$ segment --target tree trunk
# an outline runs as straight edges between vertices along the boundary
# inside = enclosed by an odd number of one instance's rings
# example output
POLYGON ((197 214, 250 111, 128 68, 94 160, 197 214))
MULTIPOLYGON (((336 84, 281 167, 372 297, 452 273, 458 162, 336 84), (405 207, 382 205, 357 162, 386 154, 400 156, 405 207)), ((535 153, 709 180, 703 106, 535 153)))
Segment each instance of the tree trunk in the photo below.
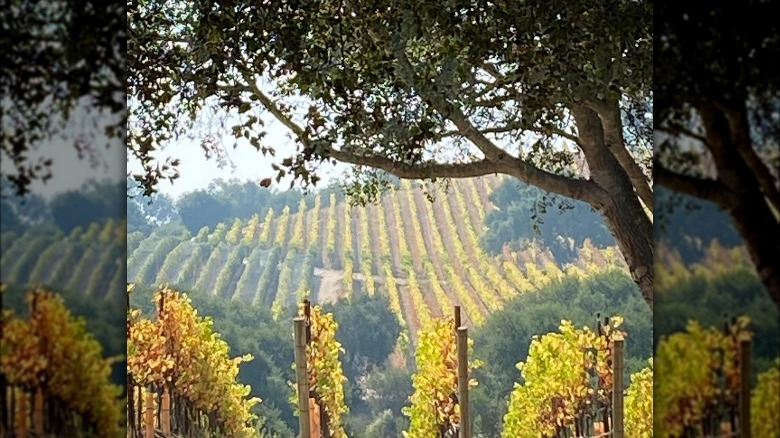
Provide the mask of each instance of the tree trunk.
MULTIPOLYGON (((780 226, 769 207, 757 175, 759 172, 751 167, 738 150, 735 143, 740 140, 739 133, 748 132, 748 127, 740 124, 747 124, 747 115, 729 120, 725 111, 713 105, 703 105, 699 108, 706 131, 707 142, 718 172, 718 177, 727 188, 730 196, 720 196, 714 201, 729 213, 739 234, 743 240, 760 279, 767 289, 775 305, 780 309, 780 267, 777 263, 780 257, 780 226)), ((737 113, 747 111, 744 105, 736 105, 731 109, 737 113)))
POLYGON ((763 197, 758 197, 761 199, 751 200, 742 198, 737 207, 732 210, 730 214, 734 221, 735 227, 743 239, 759 277, 769 293, 770 297, 780 310, 780 263, 780 236, 780 226, 775 220, 765 203, 763 197))
POLYGON ((596 200, 589 203, 605 217, 610 229, 626 262, 634 282, 638 285, 643 297, 652 310, 653 304, 653 246, 652 242, 653 230, 652 223, 642 206, 628 173, 606 145, 604 127, 597 112, 584 105, 572 105, 572 111, 579 134, 581 148, 586 158, 592 179, 601 189, 596 200))
POLYGON ((609 227, 628 266, 633 279, 638 286, 645 300, 652 310, 653 306, 653 284, 654 280, 653 261, 654 254, 652 242, 653 229, 652 224, 642 208, 636 196, 632 193, 623 197, 613 196, 610 203, 601 210, 609 227))

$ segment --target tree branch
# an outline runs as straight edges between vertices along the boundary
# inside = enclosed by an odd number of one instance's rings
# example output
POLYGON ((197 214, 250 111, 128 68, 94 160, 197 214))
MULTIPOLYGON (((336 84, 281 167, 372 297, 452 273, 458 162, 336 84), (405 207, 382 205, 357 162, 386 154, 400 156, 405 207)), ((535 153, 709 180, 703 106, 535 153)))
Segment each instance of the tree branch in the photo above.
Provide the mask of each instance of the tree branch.
MULTIPOLYGON (((478 130, 483 134, 497 134, 520 130, 530 131, 545 135, 553 134, 571 141, 579 146, 580 142, 579 137, 564 130, 556 128, 550 128, 548 129, 532 127, 526 125, 519 122, 512 122, 504 125, 490 128, 483 128, 478 130)), ((446 131, 442 133, 442 137, 450 137, 463 134, 457 129, 456 131, 446 131)))
POLYGON ((732 136, 732 140, 737 150, 748 166, 753 171, 766 198, 775 211, 780 211, 780 191, 778 191, 774 178, 753 147, 748 130, 747 110, 744 106, 738 109, 725 105, 717 105, 726 116, 732 136))
POLYGON ((677 137, 681 134, 700 142, 705 146, 709 146, 708 142, 706 137, 691 130, 683 127, 678 127, 670 128, 672 127, 655 126, 653 129, 669 134, 673 136, 677 137))
MULTIPOLYGON (((328 152, 323 154, 323 158, 332 158, 347 163, 379 168, 404 179, 459 178, 474 177, 500 173, 510 175, 544 190, 586 202, 594 206, 603 205, 607 194, 592 181, 576 179, 559 175, 540 169, 521 159, 512 157, 508 154, 495 161, 488 158, 475 162, 450 164, 434 162, 417 163, 413 164, 396 161, 386 157, 375 155, 363 155, 331 147, 328 152)), ((311 142, 305 135, 305 131, 280 109, 273 100, 259 89, 250 73, 246 71, 242 73, 247 83, 248 89, 256 95, 261 103, 270 113, 295 134, 304 145, 309 146, 311 142)), ((490 141, 475 130, 469 133, 488 142, 490 141)))
POLYGON ((457 178, 466 178, 483 176, 491 174, 502 173, 495 164, 488 160, 463 163, 441 163, 433 161, 418 163, 410 163, 397 161, 383 156, 375 155, 362 155, 339 149, 331 148, 327 154, 329 158, 333 158, 341 162, 381 169, 386 171, 400 178, 407 179, 457 178))
POLYGON ((644 173, 639 165, 630 154, 625 145, 625 140, 623 134, 619 103, 615 101, 607 103, 595 101, 589 102, 589 106, 599 115, 603 127, 606 146, 618 161, 620 165, 626 172, 637 194, 645 205, 651 210, 653 209, 653 191, 644 173))
POLYGON ((710 179, 704 179, 680 174, 669 169, 661 163, 656 162, 654 166, 654 181, 675 191, 684 194, 713 202, 728 210, 735 202, 734 196, 723 183, 718 180, 710 179))
POLYGON ((252 74, 247 70, 245 69, 241 71, 244 80, 245 80, 250 91, 256 95, 263 106, 278 120, 295 134, 305 145, 309 142, 305 135, 304 129, 294 122, 288 115, 283 112, 269 96, 262 92, 256 83, 252 74))

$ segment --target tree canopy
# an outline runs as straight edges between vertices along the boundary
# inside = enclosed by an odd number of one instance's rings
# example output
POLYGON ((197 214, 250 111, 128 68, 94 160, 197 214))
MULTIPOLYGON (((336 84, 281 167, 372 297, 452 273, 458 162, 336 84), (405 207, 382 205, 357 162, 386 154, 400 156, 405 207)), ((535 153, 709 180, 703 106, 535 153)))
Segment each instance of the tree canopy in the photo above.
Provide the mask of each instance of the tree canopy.
POLYGON ((603 214, 647 303, 652 304, 652 189, 650 184, 652 37, 652 6, 649 2, 592 0, 584 2, 499 2, 495 4, 457 0, 423 4, 406 0, 370 2, 321 1, 314 8, 295 2, 184 1, 137 0, 129 2, 129 130, 128 155, 142 162, 145 171, 135 176, 151 193, 158 179, 176 176, 176 166, 161 167, 155 158, 163 145, 189 132, 214 107, 229 114, 200 134, 205 154, 218 154, 223 136, 231 135, 272 156, 276 146, 265 141, 264 122, 270 115, 290 132, 297 148, 294 154, 276 160, 277 181, 288 175, 304 187, 317 183, 320 163, 340 161, 365 170, 356 181, 365 200, 374 200, 386 174, 413 179, 458 178, 503 173, 545 190, 585 202, 603 214))
POLYGON ((20 196, 27 193, 32 182, 38 180, 47 181, 52 175, 53 152, 45 151, 33 157, 41 142, 63 133, 75 111, 82 111, 79 117, 95 121, 101 116, 112 115, 99 132, 89 123, 83 123, 67 135, 80 156, 94 156, 100 152, 95 146, 96 135, 125 139, 124 121, 126 112, 125 82, 127 28, 124 4, 116 1, 66 0, 45 1, 35 0, 11 0, 0 7, 0 43, 3 47, 0 58, 0 158, 12 165, 3 171, 20 196))
POLYGON ((775 304, 780 306, 780 269, 776 262, 780 256, 780 240, 768 237, 780 234, 780 158, 777 116, 780 105, 780 83, 773 67, 780 54, 780 31, 776 20, 764 20, 772 15, 771 5, 760 0, 732 4, 711 3, 704 7, 678 3, 660 5, 659 37, 655 42, 656 68, 655 73, 655 92, 659 98, 655 166, 656 181, 678 192, 713 202, 729 214, 775 304))

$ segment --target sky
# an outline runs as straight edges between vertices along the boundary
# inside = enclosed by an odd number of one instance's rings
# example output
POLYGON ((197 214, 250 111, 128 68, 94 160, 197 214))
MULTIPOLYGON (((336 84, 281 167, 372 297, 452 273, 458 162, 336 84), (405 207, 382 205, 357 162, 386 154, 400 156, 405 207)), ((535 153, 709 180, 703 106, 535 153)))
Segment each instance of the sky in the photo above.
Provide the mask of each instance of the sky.
MULTIPOLYGON (((238 179, 258 182, 265 178, 273 177, 274 181, 272 187, 280 191, 290 189, 290 178, 283 179, 277 184, 275 180, 276 173, 272 168, 272 163, 280 163, 283 158, 295 152, 294 142, 289 137, 287 128, 269 116, 261 117, 267 131, 265 141, 275 146, 276 156, 265 156, 249 144, 248 140, 241 138, 238 143, 238 147, 234 148, 235 139, 231 136, 223 139, 223 147, 231 164, 221 169, 215 159, 207 159, 197 141, 186 139, 174 142, 166 146, 157 156, 161 163, 168 157, 180 159, 179 172, 181 176, 172 183, 167 180, 161 181, 158 187, 159 192, 176 199, 188 192, 207 188, 212 181, 219 179, 238 179)), ((317 187, 324 187, 341 175, 346 166, 324 165, 318 175, 322 178, 317 187)), ((141 167, 136 161, 131 160, 126 164, 129 171, 140 171, 141 167)))
MULTIPOLYGON (((257 181, 277 175, 271 166, 272 162, 277 162, 294 151, 293 141, 287 138, 287 130, 279 123, 269 119, 266 123, 268 141, 277 146, 277 157, 264 156, 244 139, 235 150, 233 137, 224 139, 226 152, 233 165, 221 169, 215 160, 207 160, 198 142, 188 139, 169 144, 159 155, 161 163, 168 156, 180 159, 180 176, 173 184, 167 180, 161 181, 157 190, 176 199, 185 193, 205 188, 216 179, 233 179, 257 181)), ((119 182, 125 179, 128 171, 140 171, 140 164, 129 159, 124 141, 110 140, 100 134, 91 141, 97 153, 98 163, 91 163, 88 157, 80 158, 73 144, 82 128, 93 120, 83 108, 75 111, 63 134, 42 142, 29 154, 32 162, 36 162, 39 157, 52 158, 52 178, 45 183, 36 180, 30 187, 32 192, 50 200, 57 194, 72 190, 78 190, 88 179, 107 180, 119 182)), ((342 165, 336 167, 329 165, 323 167, 319 184, 322 188, 339 176, 346 166, 342 165)), ((289 178, 273 185, 276 190, 288 190, 290 182, 289 178)), ((110 121, 108 117, 95 116, 97 120, 97 132, 110 121)), ((3 160, 0 165, 4 172, 11 170, 12 166, 9 160, 3 160)))
MULTIPOLYGON (((37 180, 30 185, 31 192, 49 200, 59 193, 79 189, 88 179, 107 180, 114 182, 124 181, 125 176, 124 141, 110 140, 102 135, 95 136, 90 143, 96 152, 97 160, 93 163, 86 157, 80 159, 73 144, 79 133, 100 131, 112 120, 105 115, 92 113, 88 114, 84 106, 80 106, 73 111, 72 116, 62 133, 41 142, 33 147, 29 154, 29 163, 36 163, 39 158, 52 158, 52 178, 45 183, 37 180), (97 124, 94 129, 93 122, 97 124)), ((4 155, 0 166, 4 173, 14 170, 12 165, 4 155)))

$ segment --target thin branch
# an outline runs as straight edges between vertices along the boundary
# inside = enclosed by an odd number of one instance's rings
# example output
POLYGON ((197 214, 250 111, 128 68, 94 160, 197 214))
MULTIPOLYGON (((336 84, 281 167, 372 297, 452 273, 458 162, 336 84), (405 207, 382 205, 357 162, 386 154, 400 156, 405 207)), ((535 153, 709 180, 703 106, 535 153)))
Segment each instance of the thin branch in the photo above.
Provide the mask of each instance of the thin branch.
POLYGON ((258 87, 252 74, 248 70, 244 70, 241 72, 251 92, 253 92, 264 107, 278 120, 295 134, 305 145, 309 142, 305 135, 305 130, 293 121, 288 115, 283 112, 275 102, 258 87))
MULTIPOLYGON (((564 130, 557 128, 551 128, 547 129, 528 126, 519 122, 514 122, 500 126, 488 128, 482 128, 478 130, 483 134, 497 134, 520 130, 523 131, 530 131, 545 135, 554 134, 560 137, 568 139, 579 146, 580 142, 579 137, 564 130)), ((450 130, 442 133, 442 137, 449 137, 461 135, 463 134, 458 130, 450 130)))

